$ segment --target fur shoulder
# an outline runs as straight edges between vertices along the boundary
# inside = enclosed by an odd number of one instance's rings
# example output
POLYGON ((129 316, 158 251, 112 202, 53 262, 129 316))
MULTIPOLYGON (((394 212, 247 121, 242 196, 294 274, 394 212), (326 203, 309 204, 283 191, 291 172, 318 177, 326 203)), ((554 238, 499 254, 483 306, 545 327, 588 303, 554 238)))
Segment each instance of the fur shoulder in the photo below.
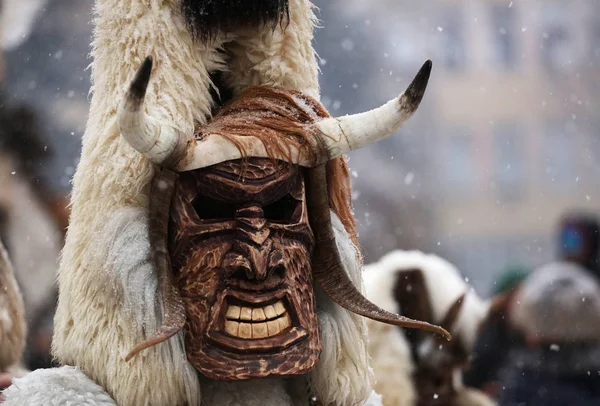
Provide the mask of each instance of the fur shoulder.
POLYGON ((41 369, 30 373, 22 378, 14 380, 12 385, 2 393, 5 398, 3 406, 47 406, 75 404, 83 406, 116 406, 116 404, 106 392, 76 367, 62 367, 50 369, 41 369))

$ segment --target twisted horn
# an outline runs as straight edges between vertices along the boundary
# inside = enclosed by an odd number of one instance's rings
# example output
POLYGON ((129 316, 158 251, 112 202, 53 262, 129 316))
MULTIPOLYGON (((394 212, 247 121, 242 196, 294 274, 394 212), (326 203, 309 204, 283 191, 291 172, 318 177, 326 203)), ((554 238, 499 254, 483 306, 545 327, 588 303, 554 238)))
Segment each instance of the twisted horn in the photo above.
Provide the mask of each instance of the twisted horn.
POLYGON ((324 146, 327 151, 327 161, 347 153, 364 147, 392 135, 396 131, 414 114, 422 100, 431 74, 432 63, 429 59, 424 64, 404 93, 380 107, 367 112, 338 118, 329 118, 318 122, 314 125, 321 133, 325 135, 322 139, 324 146))
POLYGON ((178 145, 185 145, 188 138, 173 127, 160 124, 150 116, 146 115, 143 109, 144 101, 151 74, 153 63, 152 59, 149 55, 138 70, 125 96, 118 109, 118 123, 121 134, 132 147, 158 165, 162 165, 178 158, 173 156, 178 149, 178 145))
POLYGON ((402 327, 423 329, 443 335, 446 339, 450 340, 451 336, 445 329, 425 322, 415 320, 385 311, 371 302, 361 294, 352 282, 345 270, 336 244, 331 222, 329 201, 326 176, 326 165, 321 165, 308 171, 307 180, 308 189, 307 198, 308 210, 311 215, 311 226, 315 235, 315 251, 313 255, 313 274, 323 290, 333 301, 347 310, 360 315, 377 321, 402 327))
POLYGON ((168 229, 168 223, 171 201, 177 177, 176 173, 166 169, 158 169, 158 173, 154 177, 151 189, 150 217, 149 221, 151 246, 154 252, 154 261, 158 278, 158 286, 159 294, 163 302, 164 311, 162 324, 152 336, 135 346, 124 359, 128 361, 141 351, 163 342, 167 340, 183 329, 186 319, 185 308, 178 291, 173 282, 171 271, 171 264, 166 241, 168 229))

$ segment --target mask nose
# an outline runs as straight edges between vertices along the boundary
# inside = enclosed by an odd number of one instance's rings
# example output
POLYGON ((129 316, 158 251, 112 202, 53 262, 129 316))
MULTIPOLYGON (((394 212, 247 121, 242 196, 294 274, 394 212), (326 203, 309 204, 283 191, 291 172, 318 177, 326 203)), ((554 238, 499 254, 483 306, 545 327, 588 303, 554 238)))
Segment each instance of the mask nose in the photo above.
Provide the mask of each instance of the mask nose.
POLYGON ((268 277, 270 268, 269 260, 272 249, 273 241, 269 239, 270 231, 266 226, 267 222, 261 207, 257 205, 251 205, 237 210, 235 216, 237 227, 237 237, 233 247, 238 256, 236 261, 238 269, 244 270, 248 279, 258 281, 263 281, 268 277))

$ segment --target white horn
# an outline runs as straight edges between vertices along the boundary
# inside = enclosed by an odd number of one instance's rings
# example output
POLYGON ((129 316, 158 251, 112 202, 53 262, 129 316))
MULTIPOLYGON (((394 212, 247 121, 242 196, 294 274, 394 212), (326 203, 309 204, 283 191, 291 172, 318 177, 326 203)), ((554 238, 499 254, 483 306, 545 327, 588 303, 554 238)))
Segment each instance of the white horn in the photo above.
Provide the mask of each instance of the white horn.
POLYGON ((380 107, 367 112, 338 118, 329 118, 318 122, 314 125, 324 136, 321 140, 327 154, 324 160, 332 159, 388 137, 400 128, 416 111, 424 95, 431 72, 432 63, 429 59, 422 67, 407 89, 403 94, 380 107))
POLYGON ((143 111, 144 100, 152 68, 152 57, 147 57, 137 72, 118 110, 118 123, 121 134, 130 145, 153 162, 160 165, 171 159, 179 143, 185 139, 179 131, 172 127, 161 125, 143 111))

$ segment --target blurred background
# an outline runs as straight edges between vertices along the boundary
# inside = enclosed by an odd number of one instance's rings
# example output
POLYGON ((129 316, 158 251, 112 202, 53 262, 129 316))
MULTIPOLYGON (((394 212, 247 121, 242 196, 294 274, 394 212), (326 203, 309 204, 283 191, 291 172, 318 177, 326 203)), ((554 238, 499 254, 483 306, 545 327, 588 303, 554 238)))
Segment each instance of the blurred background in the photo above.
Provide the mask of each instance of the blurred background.
MULTIPOLYGON (((494 291, 495 276, 511 265, 533 267, 552 260, 556 252, 555 233, 559 217, 567 210, 577 209, 598 213, 600 199, 600 3, 595 0, 491 0, 485 1, 437 0, 316 0, 322 27, 317 30, 315 45, 321 59, 322 100, 333 115, 352 113, 378 106, 403 90, 426 59, 434 60, 434 72, 421 109, 396 136, 350 156, 354 187, 354 200, 362 246, 368 263, 394 248, 417 249, 437 253, 455 263, 481 295, 494 291)), ((92 0, 49 0, 38 11, 28 40, 5 54, 5 103, 27 103, 37 112, 48 155, 40 168, 45 184, 55 195, 68 195, 88 112, 89 58, 92 0)))

